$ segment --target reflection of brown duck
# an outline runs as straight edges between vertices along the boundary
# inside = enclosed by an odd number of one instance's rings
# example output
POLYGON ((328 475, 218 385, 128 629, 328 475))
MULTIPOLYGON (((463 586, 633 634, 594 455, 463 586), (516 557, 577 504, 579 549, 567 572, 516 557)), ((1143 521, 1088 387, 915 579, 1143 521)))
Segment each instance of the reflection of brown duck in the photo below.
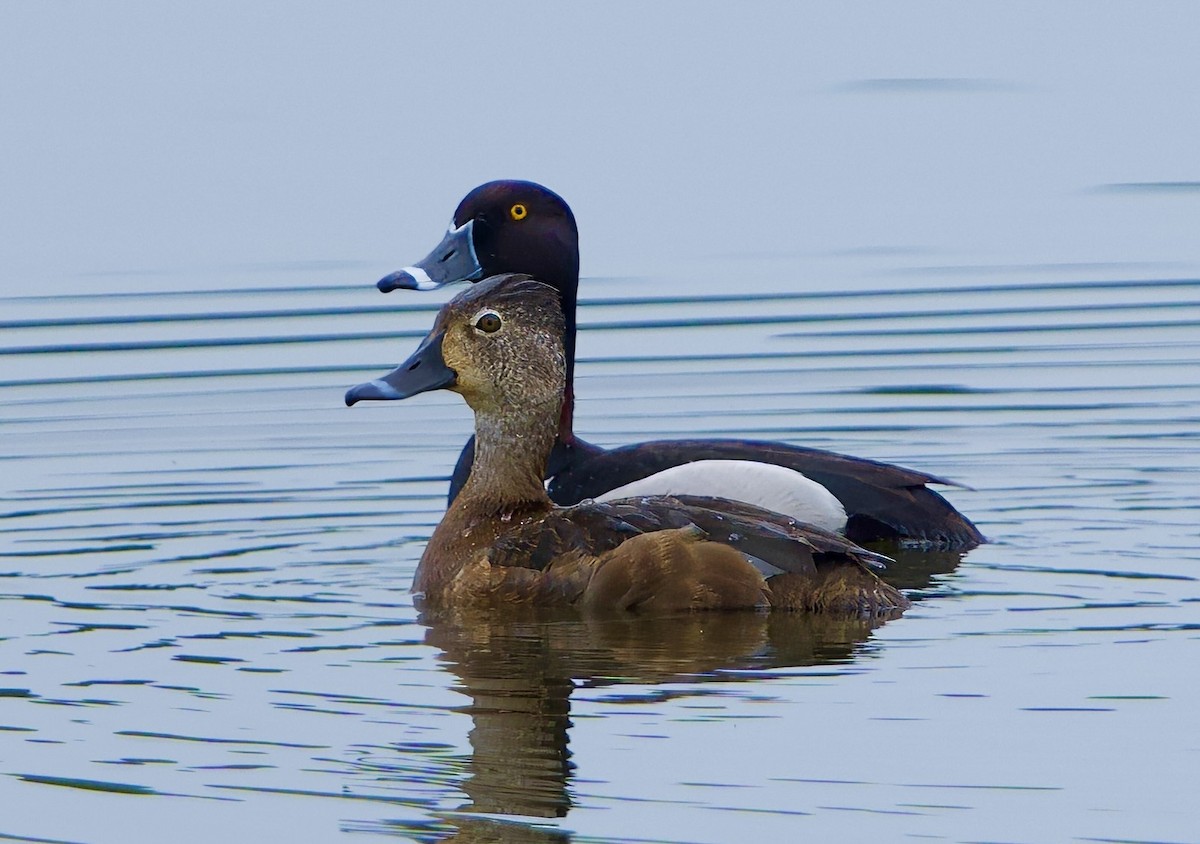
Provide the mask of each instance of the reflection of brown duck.
POLYGON ((620 616, 589 617, 528 607, 425 613, 426 643, 442 650, 444 664, 461 682, 460 690, 472 699, 465 710, 472 718, 467 776, 461 785, 469 801, 438 826, 456 842, 552 842, 570 839, 559 830, 470 817, 475 813, 533 819, 564 817, 573 803, 571 783, 578 765, 586 775, 588 759, 572 759, 569 749, 570 695, 576 686, 612 686, 613 699, 639 703, 662 697, 654 685, 672 683, 671 695, 704 694, 696 685, 710 680, 737 683, 746 675, 721 673, 737 669, 769 670, 773 668, 848 663, 877 622, 872 620, 803 613, 718 613, 668 617, 620 616), (641 685, 623 694, 620 683, 641 685), (686 689, 674 686, 686 678, 686 689))
POLYGON ((432 331, 410 359, 386 377, 351 389, 346 400, 403 398, 442 387, 461 393, 476 414, 476 455, 469 479, 432 536, 420 562, 413 588, 428 606, 525 603, 597 611, 626 610, 669 612, 678 610, 780 608, 885 616, 902 610, 908 601, 869 570, 880 558, 840 536, 751 505, 722 499, 687 496, 638 498, 557 508, 546 494, 541 473, 556 437, 565 379, 562 312, 555 289, 520 275, 499 276, 468 289, 442 309, 432 331))

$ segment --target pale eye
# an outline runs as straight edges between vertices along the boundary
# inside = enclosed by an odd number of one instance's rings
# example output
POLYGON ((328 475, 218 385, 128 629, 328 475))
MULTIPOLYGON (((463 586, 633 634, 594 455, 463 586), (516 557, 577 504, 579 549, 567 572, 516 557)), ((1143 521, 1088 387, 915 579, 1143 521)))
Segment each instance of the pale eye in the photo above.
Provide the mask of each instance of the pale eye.
POLYGON ((502 321, 499 315, 492 311, 486 311, 478 315, 474 323, 475 328, 486 333, 494 333, 502 327, 502 321))

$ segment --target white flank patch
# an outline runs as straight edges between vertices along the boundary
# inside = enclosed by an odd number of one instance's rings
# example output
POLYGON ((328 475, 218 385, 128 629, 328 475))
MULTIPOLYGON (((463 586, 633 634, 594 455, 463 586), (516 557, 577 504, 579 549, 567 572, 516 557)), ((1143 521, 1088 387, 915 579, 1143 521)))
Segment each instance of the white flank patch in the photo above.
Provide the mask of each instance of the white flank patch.
POLYGON ((848 520, 842 504, 824 487, 796 471, 772 464, 739 460, 703 460, 680 465, 609 491, 594 500, 609 501, 624 498, 655 495, 690 495, 719 497, 748 503, 836 532, 843 531, 848 520))

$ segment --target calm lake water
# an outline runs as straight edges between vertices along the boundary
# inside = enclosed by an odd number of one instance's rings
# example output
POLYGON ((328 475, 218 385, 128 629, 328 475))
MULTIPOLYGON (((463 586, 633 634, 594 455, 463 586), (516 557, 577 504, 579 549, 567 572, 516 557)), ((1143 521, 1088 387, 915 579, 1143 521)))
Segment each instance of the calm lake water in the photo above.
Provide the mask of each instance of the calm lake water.
POLYGON ((671 16, 655 11, 629 39, 602 7, 517 22, 368 6, 276 18, 219 6, 169 15, 135 3, 109 19, 86 7, 7 7, 1 31, 30 84, 4 83, 13 121, 0 333, 0 839, 49 842, 410 840, 731 842, 845 839, 979 841, 1198 841, 1200 645, 1200 163, 1192 7, 1076 19, 1058 10, 1030 36, 1021 16, 921 6, 893 27, 888 6, 857 18, 784 10, 682 23, 683 35, 748 58, 718 75, 690 48, 665 48, 674 65, 640 48, 669 40, 671 16), (511 176, 543 179, 575 205, 584 240, 577 431, 601 445, 692 434, 771 438, 900 463, 968 484, 944 493, 994 541, 964 555, 903 553, 887 574, 915 600, 909 613, 880 627, 778 614, 593 622, 561 617, 419 618, 407 592, 418 557, 442 511, 448 473, 470 428, 469 411, 451 394, 345 409, 342 391, 404 359, 452 292, 379 296, 372 282, 431 248, 458 198, 479 180, 511 176), (549 140, 483 142, 415 120, 479 85, 444 86, 457 61, 421 40, 458 24, 467 48, 569 24, 569 16, 628 63, 573 34, 553 54, 574 59, 545 86, 579 86, 571 116, 596 130, 573 153, 536 91, 499 93, 478 108, 544 129, 549 140), (694 133, 711 115, 641 105, 647 161, 625 148, 598 162, 583 153, 623 134, 596 118, 626 82, 672 91, 698 77, 704 104, 734 120, 694 133), (376 79, 389 46, 408 44, 426 63, 376 79), (407 114, 380 100, 390 85, 405 93, 407 114))

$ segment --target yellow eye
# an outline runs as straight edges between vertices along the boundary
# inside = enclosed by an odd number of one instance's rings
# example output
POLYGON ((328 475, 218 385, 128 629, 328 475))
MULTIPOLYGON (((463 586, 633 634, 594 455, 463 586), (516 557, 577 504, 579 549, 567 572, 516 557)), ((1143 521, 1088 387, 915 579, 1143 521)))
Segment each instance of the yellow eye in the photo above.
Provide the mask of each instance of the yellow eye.
POLYGON ((501 328, 502 324, 501 318, 494 312, 490 311, 486 311, 478 316, 474 324, 477 329, 486 333, 493 333, 497 331, 501 328))
POLYGON ((525 205, 519 203, 513 205, 510 209, 510 217, 515 221, 523 220, 528 215, 528 211, 525 205))

